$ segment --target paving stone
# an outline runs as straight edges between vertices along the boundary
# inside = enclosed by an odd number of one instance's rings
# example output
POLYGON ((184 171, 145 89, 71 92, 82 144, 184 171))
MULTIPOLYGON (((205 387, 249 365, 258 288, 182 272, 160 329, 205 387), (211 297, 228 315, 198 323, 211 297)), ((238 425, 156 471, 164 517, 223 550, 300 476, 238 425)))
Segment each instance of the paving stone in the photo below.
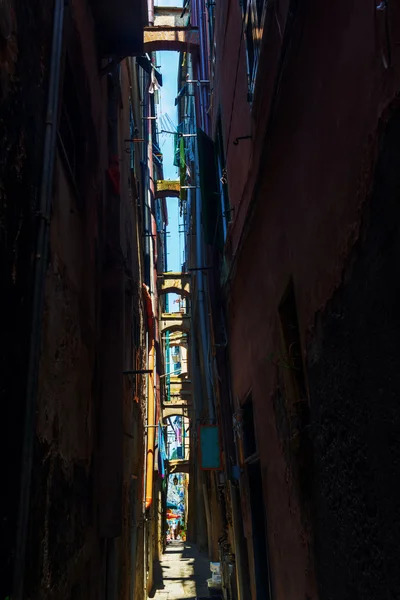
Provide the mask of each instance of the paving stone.
POLYGON ((158 600, 196 600, 199 596, 208 597, 207 579, 211 577, 208 556, 198 551, 195 545, 188 543, 176 542, 172 542, 168 547, 160 562, 155 565, 155 583, 153 594, 149 597, 158 600))

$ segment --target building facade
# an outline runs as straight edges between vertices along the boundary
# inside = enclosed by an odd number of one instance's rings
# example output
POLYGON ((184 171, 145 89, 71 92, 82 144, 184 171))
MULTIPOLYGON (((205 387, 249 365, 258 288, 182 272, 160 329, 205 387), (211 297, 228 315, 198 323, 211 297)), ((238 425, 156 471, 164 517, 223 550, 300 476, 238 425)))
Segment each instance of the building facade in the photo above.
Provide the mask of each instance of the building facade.
MULTIPOLYGON (((151 348, 159 343, 156 321, 158 315, 157 270, 165 271, 165 229, 168 219, 165 203, 155 199, 153 182, 162 177, 162 157, 157 150, 157 132, 150 117, 156 113, 156 91, 162 83, 153 54, 144 54, 144 28, 149 22, 146 2, 69 2, 21 3, 9 1, 0 5, 1 35, 1 231, 1 295, 5 302, 1 328, 1 397, 8 414, 2 421, 2 469, 6 490, 1 499, 1 557, 0 592, 4 598, 145 598, 154 549, 146 515, 155 507, 146 506, 145 473, 149 459, 147 436, 150 396, 154 414, 160 404, 158 379, 163 369, 162 359, 149 356, 151 348)), ((152 477, 151 486, 157 489, 157 479, 152 477)))
POLYGON ((221 565, 225 600, 376 599, 398 596, 398 533, 400 526, 396 496, 400 430, 398 357, 399 295, 396 273, 399 233, 400 51, 396 36, 400 18, 399 7, 385 1, 366 7, 362 1, 322 3, 192 0, 172 9, 129 0, 0 2, 0 256, 1 286, 0 393, 6 416, 1 421, 1 470, 5 485, 0 498, 0 595, 14 599, 147 598, 154 584, 156 562, 165 547, 167 476, 183 472, 188 509, 183 517, 188 539, 221 565), (155 55, 158 50, 179 51, 175 161, 180 181, 165 182, 159 141, 157 89, 162 85, 155 55), (185 239, 185 260, 179 273, 169 273, 167 261, 167 194, 178 197, 185 239), (206 429, 219 434, 212 440, 218 451, 211 466, 203 461, 202 435, 206 429), (168 423, 184 437, 169 452, 168 423), (180 295, 179 310, 173 310, 168 294, 180 295))
POLYGON ((219 207, 214 207, 220 226, 208 249, 216 274, 215 307, 226 315, 224 328, 214 314, 215 341, 221 379, 220 416, 226 472, 230 482, 232 515, 238 502, 242 514, 241 527, 233 527, 239 597, 248 598, 248 584, 253 598, 379 598, 379 580, 394 595, 398 585, 397 570, 392 561, 397 552, 390 544, 399 524, 389 490, 395 485, 396 439, 400 423, 396 403, 399 387, 393 338, 397 329, 398 286, 392 276, 397 253, 397 218, 399 53, 395 41, 399 18, 398 8, 384 2, 367 8, 362 2, 327 6, 300 3, 222 2, 203 12, 208 21, 201 55, 208 56, 209 76, 198 77, 211 80, 199 123, 214 145, 219 207), (207 130, 205 113, 212 118, 207 130), (381 367, 384 354, 391 358, 381 367))

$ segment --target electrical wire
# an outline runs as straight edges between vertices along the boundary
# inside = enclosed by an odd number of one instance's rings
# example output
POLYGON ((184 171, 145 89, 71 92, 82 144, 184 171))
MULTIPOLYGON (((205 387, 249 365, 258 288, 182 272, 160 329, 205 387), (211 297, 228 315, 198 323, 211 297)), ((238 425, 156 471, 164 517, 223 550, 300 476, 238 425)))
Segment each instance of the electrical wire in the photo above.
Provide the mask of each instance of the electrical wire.
POLYGON ((231 111, 227 141, 226 156, 225 164, 227 163, 230 145, 230 141, 232 124, 235 100, 236 96, 237 86, 238 74, 240 63, 240 58, 242 47, 243 40, 244 36, 244 22, 242 18, 242 23, 240 39, 239 48, 237 58, 236 70, 234 88, 234 92, 232 100, 231 111))

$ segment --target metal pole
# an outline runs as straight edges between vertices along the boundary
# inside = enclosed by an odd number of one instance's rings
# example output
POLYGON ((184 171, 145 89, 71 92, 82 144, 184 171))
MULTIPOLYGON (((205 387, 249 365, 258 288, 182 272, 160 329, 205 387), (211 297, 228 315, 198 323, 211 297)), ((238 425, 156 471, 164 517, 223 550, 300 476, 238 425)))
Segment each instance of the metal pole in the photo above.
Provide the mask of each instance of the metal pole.
POLYGON ((63 31, 65 0, 56 0, 54 8, 52 42, 52 48, 44 139, 44 149, 39 208, 38 212, 40 219, 35 255, 35 268, 32 311, 32 326, 30 338, 23 446, 22 451, 21 480, 14 568, 13 600, 21 600, 25 597, 24 590, 27 538, 30 503, 34 437, 35 433, 36 404, 43 321, 44 292, 48 253, 55 156, 60 80, 63 31))

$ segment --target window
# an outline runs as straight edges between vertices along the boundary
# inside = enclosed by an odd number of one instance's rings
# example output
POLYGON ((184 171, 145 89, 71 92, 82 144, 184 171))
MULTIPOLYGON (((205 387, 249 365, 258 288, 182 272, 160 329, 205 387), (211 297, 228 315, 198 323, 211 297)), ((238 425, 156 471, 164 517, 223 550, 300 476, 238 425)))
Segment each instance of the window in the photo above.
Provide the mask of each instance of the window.
POLYGON ((204 235, 204 242, 216 249, 223 250, 223 236, 221 218, 221 212, 220 195, 217 166, 217 151, 214 141, 199 128, 197 134, 198 151, 202 212, 202 219, 204 235))
POLYGON ((85 151, 85 133, 83 123, 81 107, 77 93, 77 87, 70 61, 67 55, 66 59, 63 88, 61 111, 58 134, 61 152, 63 158, 75 189, 80 195, 83 191, 85 151))
POLYGON ((225 164, 225 158, 222 133, 221 119, 219 118, 218 120, 216 142, 216 153, 217 173, 219 181, 218 183, 219 187, 220 203, 222 219, 223 238, 225 243, 227 235, 228 225, 231 221, 232 213, 230 206, 228 194, 228 185, 225 164))
POLYGON ((301 344, 295 297, 293 281, 291 280, 285 292, 279 307, 279 313, 281 324, 283 343, 283 354, 281 362, 284 364, 286 382, 287 394, 291 399, 291 405, 297 401, 306 399, 307 397, 304 368, 303 365, 301 344))
POLYGON ((242 5, 246 49, 248 78, 248 98, 251 102, 253 97, 262 40, 264 27, 266 2, 263 0, 246 0, 242 5))
POLYGON ((296 305, 295 291, 293 282, 291 279, 279 307, 279 314, 281 323, 282 339, 282 353, 277 363, 282 373, 285 405, 288 419, 289 431, 289 440, 290 463, 299 489, 299 498, 307 507, 307 515, 309 508, 309 504, 312 499, 313 466, 314 454, 313 445, 309 430, 310 420, 310 409, 307 390, 306 375, 303 362, 300 331, 296 305))
POLYGON ((256 454, 257 450, 256 435, 255 431, 254 416, 252 397, 251 394, 246 400, 242 407, 243 415, 243 446, 244 458, 247 459, 251 457, 256 454))
POLYGON ((266 509, 264 502, 262 473, 256 438, 255 423, 252 397, 250 393, 242 406, 242 415, 243 451, 245 462, 244 470, 248 491, 248 496, 251 518, 251 540, 253 548, 253 563, 257 600, 269 600, 271 596, 270 574, 266 509))

